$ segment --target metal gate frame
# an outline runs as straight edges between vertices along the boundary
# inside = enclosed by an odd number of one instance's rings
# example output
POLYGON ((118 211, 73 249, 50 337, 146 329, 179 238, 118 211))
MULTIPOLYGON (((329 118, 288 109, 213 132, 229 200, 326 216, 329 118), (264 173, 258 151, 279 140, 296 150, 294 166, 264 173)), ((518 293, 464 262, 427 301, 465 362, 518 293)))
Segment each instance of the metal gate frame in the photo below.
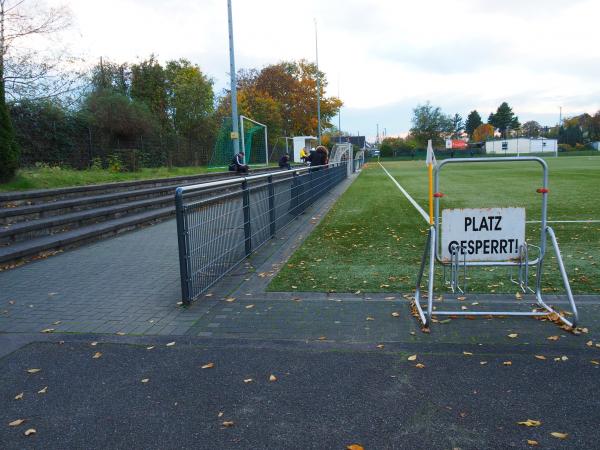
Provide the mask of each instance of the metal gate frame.
POLYGON ((555 234, 552 228, 547 225, 548 169, 547 163, 541 158, 537 157, 492 157, 488 158, 479 158, 449 159, 441 161, 435 168, 434 175, 434 224, 430 226, 422 259, 416 282, 415 303, 421 323, 425 326, 429 325, 433 315, 492 316, 496 315, 511 316, 546 316, 553 313, 564 323, 571 327, 575 327, 578 320, 578 312, 555 234), (456 164, 487 163, 506 163, 509 162, 536 162, 540 164, 543 170, 542 187, 536 190, 542 197, 541 225, 539 255, 535 260, 503 261, 493 262, 487 261, 464 261, 464 267, 473 266, 516 266, 520 268, 531 266, 536 266, 536 284, 534 292, 537 304, 545 311, 493 311, 433 310, 433 300, 435 269, 436 262, 445 267, 451 266, 453 271, 458 268, 458 260, 447 262, 442 260, 441 255, 440 224, 440 200, 444 195, 439 190, 441 171, 445 165, 456 164), (562 280, 571 308, 573 320, 568 320, 551 307, 543 300, 542 291, 542 269, 546 254, 546 243, 548 236, 552 243, 562 280), (421 296, 421 282, 429 256, 428 272, 427 301, 426 309, 420 304, 421 296))

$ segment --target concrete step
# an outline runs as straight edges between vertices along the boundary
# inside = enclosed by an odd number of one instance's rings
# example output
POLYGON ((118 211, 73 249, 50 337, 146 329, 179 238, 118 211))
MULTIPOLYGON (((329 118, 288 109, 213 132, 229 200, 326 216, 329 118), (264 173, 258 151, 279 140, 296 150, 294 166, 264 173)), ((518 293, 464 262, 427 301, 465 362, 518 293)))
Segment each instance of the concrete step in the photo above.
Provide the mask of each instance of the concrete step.
POLYGON ((0 247, 0 263, 5 265, 23 258, 33 257, 43 252, 66 249, 106 237, 153 222, 159 221, 174 215, 175 211, 174 205, 153 210, 86 226, 62 233, 35 238, 8 246, 0 247))
POLYGON ((83 226, 153 209, 157 209, 169 206, 174 202, 172 196, 162 196, 157 198, 152 198, 120 204, 91 209, 45 218, 21 222, 5 226, 4 228, 0 227, 0 245, 10 245, 25 240, 56 233, 68 231, 83 226))

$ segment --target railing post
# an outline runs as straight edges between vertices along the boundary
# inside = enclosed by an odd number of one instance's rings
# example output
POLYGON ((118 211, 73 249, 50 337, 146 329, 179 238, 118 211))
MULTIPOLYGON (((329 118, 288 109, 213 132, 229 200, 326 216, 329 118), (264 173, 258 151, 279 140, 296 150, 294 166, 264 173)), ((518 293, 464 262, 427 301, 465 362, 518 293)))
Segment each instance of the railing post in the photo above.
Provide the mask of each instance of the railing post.
POLYGON ((270 231, 270 235, 272 238, 275 236, 276 228, 275 204, 274 197, 274 192, 273 177, 269 175, 268 179, 268 199, 269 209, 270 231))
POLYGON ((247 182, 248 181, 244 180, 241 186, 242 190, 243 204, 243 212, 245 245, 245 249, 246 257, 250 255, 252 251, 251 233, 250 210, 250 192, 248 188, 247 182))
POLYGON ((292 210, 292 215, 294 216, 298 216, 299 205, 298 200, 299 202, 298 195, 299 191, 298 184, 298 173, 294 170, 291 191, 291 199, 293 207, 292 210))
POLYGON ((183 188, 177 188, 175 193, 176 217, 178 240, 179 258, 182 299, 183 304, 189 305, 191 301, 189 289, 189 276, 187 260, 189 256, 187 250, 187 232, 184 219, 183 194, 183 188))

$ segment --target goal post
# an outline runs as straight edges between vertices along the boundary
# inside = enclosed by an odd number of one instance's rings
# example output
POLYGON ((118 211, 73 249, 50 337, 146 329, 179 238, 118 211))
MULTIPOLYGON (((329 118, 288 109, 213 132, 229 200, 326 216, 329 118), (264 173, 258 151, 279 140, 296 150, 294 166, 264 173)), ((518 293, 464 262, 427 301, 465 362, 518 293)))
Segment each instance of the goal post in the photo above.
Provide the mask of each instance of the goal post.
POLYGON ((267 125, 261 123, 244 115, 240 115, 240 130, 241 148, 245 154, 245 163, 251 165, 268 165, 269 161, 268 148, 268 129, 267 125))

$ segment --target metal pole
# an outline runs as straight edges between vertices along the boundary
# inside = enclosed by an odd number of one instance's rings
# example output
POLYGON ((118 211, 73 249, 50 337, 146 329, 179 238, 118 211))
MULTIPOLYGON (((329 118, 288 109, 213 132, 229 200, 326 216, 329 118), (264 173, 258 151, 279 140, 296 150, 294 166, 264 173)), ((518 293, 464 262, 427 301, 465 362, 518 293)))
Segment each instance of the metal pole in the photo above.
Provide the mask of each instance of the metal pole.
POLYGON ((237 81, 235 65, 234 43, 233 34, 233 28, 232 11, 231 0, 228 0, 227 4, 228 8, 229 45, 230 59, 230 78, 231 102, 232 135, 231 136, 233 143, 233 151, 234 155, 238 154, 240 150, 239 145, 239 134, 237 118, 238 118, 237 95, 237 81))
POLYGON ((322 144, 321 133, 321 85, 319 72, 318 51, 318 43, 317 22, 314 18, 315 28, 315 41, 316 59, 316 63, 317 75, 316 73, 317 81, 317 120, 318 118, 317 130, 318 142, 320 146, 322 144))

